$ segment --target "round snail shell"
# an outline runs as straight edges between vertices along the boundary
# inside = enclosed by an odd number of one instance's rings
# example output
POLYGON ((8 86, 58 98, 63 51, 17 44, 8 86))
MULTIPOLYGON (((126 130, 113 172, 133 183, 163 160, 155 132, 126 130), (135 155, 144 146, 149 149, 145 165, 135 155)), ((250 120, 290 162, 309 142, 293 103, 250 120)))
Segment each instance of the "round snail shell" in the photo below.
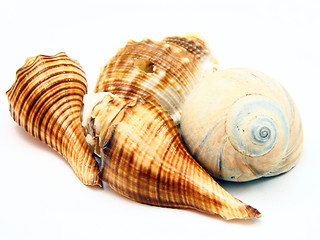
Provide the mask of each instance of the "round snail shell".
POLYGON ((297 107, 288 93, 282 85, 264 73, 255 70, 242 68, 232 68, 209 74, 193 89, 187 98, 182 109, 181 126, 181 131, 184 141, 191 153, 212 176, 225 180, 236 181, 249 181, 257 178, 277 175, 288 171, 294 167, 299 159, 303 148, 303 131, 300 117, 297 107))
POLYGON ((83 116, 83 124, 88 143, 96 156, 101 156, 101 160, 97 159, 100 169, 100 176, 113 190, 126 197, 137 202, 158 206, 181 208, 189 208, 210 214, 218 214, 226 219, 238 218, 243 219, 260 217, 259 211, 235 198, 216 183, 210 175, 193 159, 184 146, 176 125, 168 113, 150 96, 146 99, 139 97, 134 100, 125 100, 117 95, 109 94, 99 95, 96 102, 95 97, 85 97, 83 116))
POLYGON ((187 36, 181 37, 175 36, 173 37, 167 37, 161 41, 154 41, 147 39, 137 42, 132 40, 128 42, 124 48, 119 49, 115 56, 111 58, 108 62, 102 69, 95 88, 95 92, 110 92, 131 100, 140 97, 144 97, 153 96, 170 114, 177 125, 180 120, 181 106, 184 101, 185 97, 199 80, 201 75, 209 68, 216 70, 218 61, 210 52, 205 42, 199 38, 194 36, 187 36))

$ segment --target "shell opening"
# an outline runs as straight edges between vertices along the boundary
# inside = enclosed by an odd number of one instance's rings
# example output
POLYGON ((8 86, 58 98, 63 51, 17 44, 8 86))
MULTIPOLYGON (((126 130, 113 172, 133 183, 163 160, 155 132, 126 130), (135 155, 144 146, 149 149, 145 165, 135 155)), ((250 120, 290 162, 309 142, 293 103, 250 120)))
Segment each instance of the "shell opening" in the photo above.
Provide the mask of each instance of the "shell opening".
POLYGON ((153 73, 155 69, 155 65, 150 61, 145 59, 135 59, 134 64, 134 66, 138 68, 148 74, 149 74, 153 73))
POLYGON ((81 112, 81 116, 82 126, 84 127, 88 125, 88 122, 90 118, 90 115, 92 111, 96 104, 102 100, 107 94, 112 95, 111 93, 107 92, 101 92, 97 93, 85 94, 83 100, 83 106, 81 112))
MULTIPOLYGON (((98 93, 92 93, 84 95, 83 102, 82 112, 81 116, 82 126, 86 141, 87 142, 92 153, 99 166, 100 166, 100 156, 99 141, 99 137, 104 118, 104 116, 102 113, 102 117, 98 116, 94 113, 94 109, 100 104, 106 96, 114 97, 114 95, 109 92, 100 92, 98 93)), ((103 105, 103 108, 107 107, 103 105)))

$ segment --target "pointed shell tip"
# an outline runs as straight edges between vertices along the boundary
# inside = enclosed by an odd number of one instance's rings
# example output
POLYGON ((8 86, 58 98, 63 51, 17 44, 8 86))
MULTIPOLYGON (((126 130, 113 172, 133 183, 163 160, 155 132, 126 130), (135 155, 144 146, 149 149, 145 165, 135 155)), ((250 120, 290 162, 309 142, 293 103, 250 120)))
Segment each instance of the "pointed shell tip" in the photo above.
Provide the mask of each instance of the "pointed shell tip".
POLYGON ((254 208, 249 205, 247 205, 246 208, 246 210, 248 214, 248 218, 258 218, 262 217, 262 215, 258 210, 254 208))

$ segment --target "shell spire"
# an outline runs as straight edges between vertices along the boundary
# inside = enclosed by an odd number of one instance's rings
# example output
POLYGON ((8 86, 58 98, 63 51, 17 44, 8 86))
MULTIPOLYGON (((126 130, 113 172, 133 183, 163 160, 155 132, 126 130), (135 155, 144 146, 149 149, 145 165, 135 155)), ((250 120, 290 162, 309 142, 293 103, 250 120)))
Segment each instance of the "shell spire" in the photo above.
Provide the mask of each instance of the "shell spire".
POLYGON ((193 209, 210 214, 218 214, 226 219, 238 218, 245 219, 261 216, 259 211, 235 198, 215 182, 206 172, 190 155, 183 144, 176 126, 169 114, 151 97, 132 100, 123 100, 119 96, 111 94, 107 95, 95 105, 90 115, 84 121, 88 142, 96 152, 96 155, 101 156, 100 169, 100 176, 113 190, 130 199, 141 203, 166 207, 193 209))
POLYGON ((6 93, 9 104, 9 110, 13 119, 29 133, 48 145, 60 154, 66 159, 73 169, 80 181, 87 185, 101 185, 101 181, 98 177, 99 170, 96 162, 86 142, 82 129, 80 117, 80 113, 82 106, 82 100, 87 91, 87 85, 85 74, 80 66, 75 60, 71 60, 63 51, 53 56, 40 55, 28 58, 25 63, 16 73, 16 80, 12 86, 6 93))
POLYGON ((95 92, 109 92, 119 95, 128 99, 134 99, 137 97, 144 97, 153 96, 169 113, 174 120, 179 125, 181 108, 185 98, 193 87, 199 80, 209 66, 212 70, 217 70, 217 60, 212 56, 206 43, 202 40, 194 36, 184 37, 173 36, 175 37, 168 37, 158 42, 147 39, 139 42, 129 41, 125 47, 118 50, 116 54, 102 69, 95 88, 95 92))

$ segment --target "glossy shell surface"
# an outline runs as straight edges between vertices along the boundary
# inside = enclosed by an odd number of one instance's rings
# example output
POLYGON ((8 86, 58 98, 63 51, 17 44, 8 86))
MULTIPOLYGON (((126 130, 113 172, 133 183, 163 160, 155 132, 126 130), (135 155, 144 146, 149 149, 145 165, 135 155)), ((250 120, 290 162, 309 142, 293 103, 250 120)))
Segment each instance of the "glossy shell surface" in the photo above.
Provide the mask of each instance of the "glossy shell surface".
POLYGON ((277 175, 288 171, 294 167, 301 156, 303 145, 303 133, 301 119, 297 107, 288 93, 282 85, 264 73, 255 70, 242 68, 232 68, 209 74, 195 87, 187 98, 182 110, 181 127, 182 136, 188 148, 192 154, 212 176, 226 180, 235 181, 249 181, 257 178, 277 175))
POLYGON ((43 142, 55 150, 65 158, 71 166, 79 179, 86 185, 101 185, 101 181, 98 177, 99 170, 97 165, 86 142, 81 126, 80 113, 82 106, 82 100, 87 91, 87 85, 85 74, 79 64, 75 61, 70 59, 65 53, 61 52, 53 56, 40 55, 28 58, 25 63, 16 73, 16 80, 12 86, 6 93, 9 104, 9 110, 12 117, 15 121, 29 133, 43 142))
POLYGON ((88 142, 97 156, 101 156, 100 167, 100 176, 113 190, 126 197, 138 202, 158 206, 180 208, 189 208, 210 214, 218 214, 226 219, 238 218, 243 219, 252 218, 260 216, 259 211, 235 198, 218 185, 190 155, 183 144, 176 126, 169 114, 151 97, 144 99, 140 97, 134 100, 125 100, 113 94, 106 94, 104 98, 96 104, 90 114, 83 119, 88 142))
POLYGON ((199 38, 194 36, 186 37, 168 37, 160 41, 153 41, 148 39, 138 42, 132 40, 128 42, 126 46, 118 51, 116 55, 110 59, 106 65, 102 69, 96 85, 95 92, 110 92, 129 99, 134 99, 137 97, 145 97, 152 96, 166 109, 177 124, 180 122, 181 106, 185 98, 193 87, 199 80, 204 72, 209 68, 211 71, 217 69, 218 61, 210 52, 205 42, 199 38))

